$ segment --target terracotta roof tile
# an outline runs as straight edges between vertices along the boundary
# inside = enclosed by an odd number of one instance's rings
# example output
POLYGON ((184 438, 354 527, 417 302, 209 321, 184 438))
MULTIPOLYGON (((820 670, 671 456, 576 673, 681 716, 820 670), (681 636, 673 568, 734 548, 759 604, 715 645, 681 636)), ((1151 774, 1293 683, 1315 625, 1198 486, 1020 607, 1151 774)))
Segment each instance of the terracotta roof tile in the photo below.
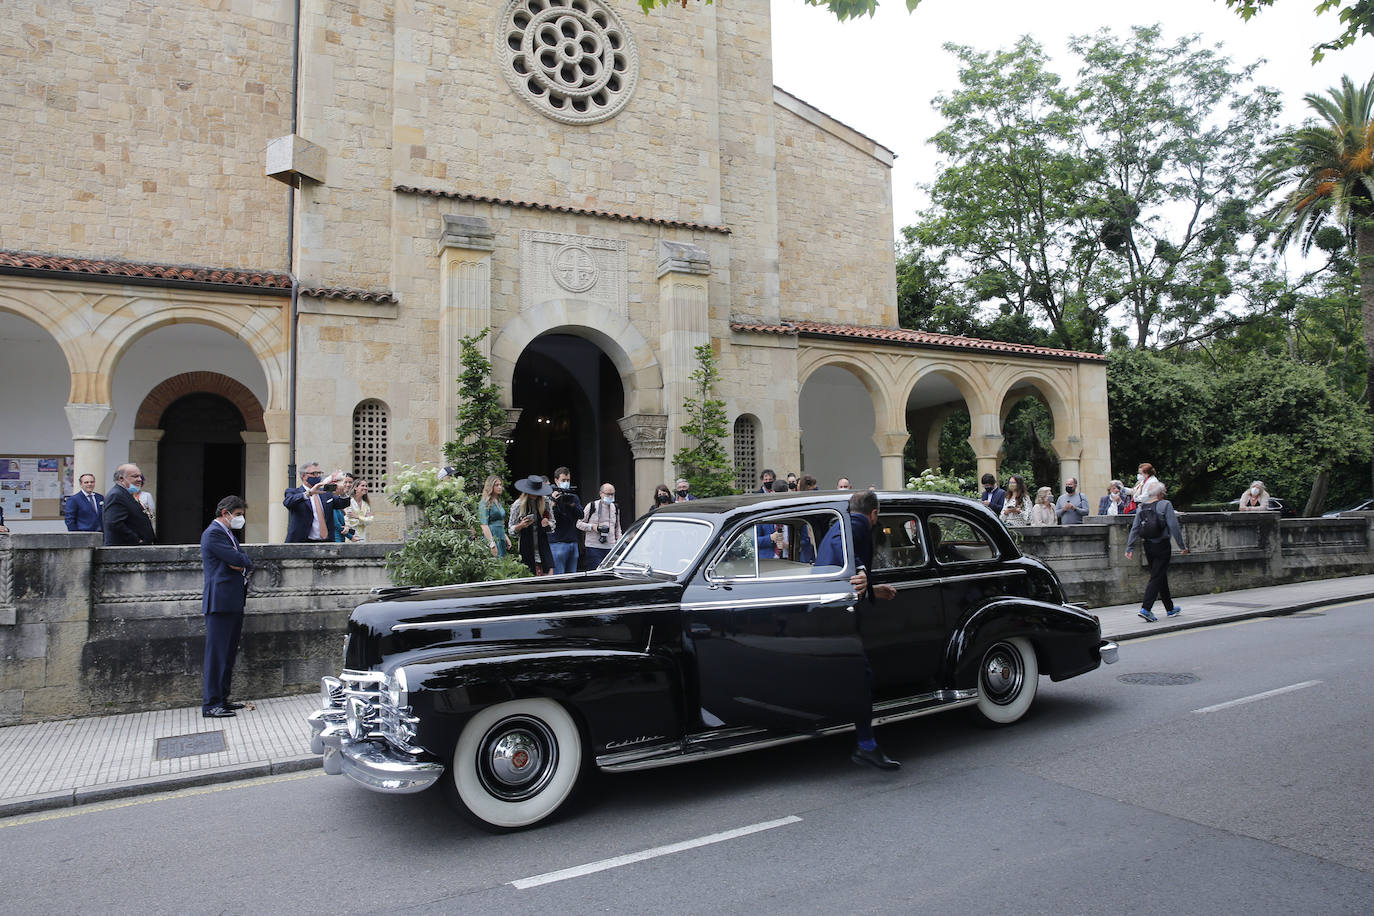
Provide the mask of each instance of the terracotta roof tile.
POLYGON ((921 346, 973 350, 1046 358, 1085 361, 1105 361, 1105 355, 1092 353, 904 329, 795 320, 789 320, 779 324, 732 322, 730 326, 733 331, 826 338, 865 340, 907 346, 921 346))
POLYGON ((31 273, 73 275, 77 277, 122 278, 138 281, 163 281, 170 284, 189 283, 279 291, 291 288, 289 274, 276 272, 222 269, 185 265, 167 265, 109 259, 82 258, 5 250, 0 250, 0 270, 21 271, 31 273))
POLYGON ((377 291, 331 287, 302 287, 299 291, 300 295, 326 299, 337 299, 355 301, 387 303, 395 303, 399 301, 394 293, 387 291, 377 291))
POLYGON ((505 206, 604 218, 677 228, 725 234, 731 234, 731 229, 723 226, 628 214, 569 206, 501 198, 465 192, 397 185, 393 190, 397 192, 449 199, 501 205, 505 206))

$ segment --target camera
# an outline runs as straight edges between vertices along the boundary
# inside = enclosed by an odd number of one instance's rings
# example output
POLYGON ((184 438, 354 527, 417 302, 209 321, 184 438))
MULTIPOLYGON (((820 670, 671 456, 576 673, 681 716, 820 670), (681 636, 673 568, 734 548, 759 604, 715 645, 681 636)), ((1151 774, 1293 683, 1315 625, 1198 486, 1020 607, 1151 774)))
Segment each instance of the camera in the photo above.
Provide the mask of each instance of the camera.
POLYGON ((337 491, 339 485, 332 483, 326 484, 320 487, 321 490, 327 492, 333 492, 337 491))
POLYGON ((608 540, 608 534, 610 530, 609 524, 599 524, 596 529, 598 533, 598 543, 606 543, 608 540))

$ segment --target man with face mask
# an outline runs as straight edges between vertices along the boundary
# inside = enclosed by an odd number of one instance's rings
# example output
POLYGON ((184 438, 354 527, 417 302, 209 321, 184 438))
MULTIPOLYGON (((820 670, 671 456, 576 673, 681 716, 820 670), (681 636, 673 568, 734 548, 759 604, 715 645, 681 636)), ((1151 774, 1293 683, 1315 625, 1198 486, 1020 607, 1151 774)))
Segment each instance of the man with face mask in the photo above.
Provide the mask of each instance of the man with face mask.
POLYGON ((552 554, 554 574, 564 574, 577 572, 579 557, 577 520, 581 517, 583 507, 577 494, 573 491, 569 467, 558 467, 554 474, 554 489, 551 495, 555 528, 547 534, 552 554))
POLYGON ((206 718, 234 717, 243 704, 230 701, 230 683, 241 635, 246 597, 247 582, 252 570, 252 561, 242 549, 235 533, 244 527, 246 504, 242 498, 232 495, 224 498, 217 505, 215 518, 203 533, 200 543, 204 577, 204 589, 202 607, 206 628, 203 670, 203 692, 202 715, 206 718))
POLYGON ((102 512, 102 527, 105 546, 128 546, 151 545, 156 537, 151 522, 137 499, 142 475, 136 464, 122 464, 114 472, 114 485, 106 495, 102 512))
POLYGON ((338 482, 344 476, 340 473, 332 474, 326 479, 321 476, 318 462, 312 461, 303 464, 301 472, 303 485, 289 488, 285 491, 283 505, 288 511, 288 524, 287 543, 333 542, 335 526, 334 509, 347 509, 350 499, 325 488, 338 482))
POLYGON ((615 502, 615 487, 609 483, 601 485, 599 498, 587 504, 582 517, 575 525, 585 533, 585 548, 587 569, 595 569, 615 546, 622 534, 619 508, 615 502))
POLYGON ((689 481, 684 478, 680 478, 676 481, 675 488, 675 502, 681 502, 694 500, 697 498, 690 493, 690 486, 689 481))
POLYGON ((1076 478, 1071 477, 1065 480, 1064 491, 1058 498, 1055 507, 1055 512, 1060 525, 1074 525, 1081 524, 1084 517, 1089 514, 1089 507, 1085 496, 1078 491, 1076 478))

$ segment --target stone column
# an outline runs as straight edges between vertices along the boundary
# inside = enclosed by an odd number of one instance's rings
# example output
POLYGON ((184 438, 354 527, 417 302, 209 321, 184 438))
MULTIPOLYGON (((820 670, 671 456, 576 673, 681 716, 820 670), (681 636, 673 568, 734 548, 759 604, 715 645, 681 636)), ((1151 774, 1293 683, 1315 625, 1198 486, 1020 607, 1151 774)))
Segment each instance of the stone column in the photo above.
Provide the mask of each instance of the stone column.
MULTIPOLYGON (((443 416, 446 427, 443 439, 447 439, 456 427, 458 404, 457 380, 462 371, 461 338, 478 334, 491 325, 491 263, 494 246, 494 233, 486 219, 445 214, 439 244, 441 256, 440 323, 442 375, 440 384, 443 416)), ((490 335, 479 344, 484 355, 490 356, 490 335)))
POLYGON ((136 428, 133 432, 133 438, 130 443, 128 460, 139 467, 145 478, 145 487, 156 497, 160 491, 158 479, 158 462, 159 444, 166 431, 157 428, 143 429, 136 428))
MULTIPOLYGON (((1060 481, 1056 482, 1056 491, 1060 490, 1063 481, 1071 477, 1075 478, 1079 485, 1079 492, 1086 495, 1089 491, 1080 475, 1080 459, 1083 449, 1082 437, 1072 435, 1055 439, 1052 443, 1060 462, 1060 481)), ((1105 491, 1106 487, 1104 481, 1102 487, 1095 487, 1092 492, 1105 491)))
POLYGON ((79 481, 81 474, 90 473, 96 477, 97 489, 103 492, 109 489, 111 481, 108 473, 114 469, 106 466, 106 449, 109 433, 115 418, 115 412, 112 406, 103 404, 69 403, 65 408, 73 439, 74 481, 79 481))
MULTIPOLYGON (((245 446, 244 481, 244 491, 241 495, 248 504, 247 539, 259 543, 268 541, 271 514, 270 507, 272 502, 270 486, 271 476, 270 449, 267 433, 245 430, 240 434, 245 446)), ((275 501, 280 504, 280 497, 275 501)))
POLYGON ((888 490, 901 489, 904 485, 903 470, 904 449, 909 436, 906 431, 874 434, 873 439, 880 454, 882 474, 881 487, 888 490))
POLYGON ((711 270, 708 253, 699 246, 659 240, 658 276, 661 330, 660 339, 660 361, 664 386, 664 407, 667 411, 667 430, 663 451, 674 454, 680 446, 678 431, 687 418, 682 406, 694 393, 690 376, 697 368, 695 348, 709 342, 708 322, 709 316, 708 280, 711 270))
POLYGON ((620 418, 619 424, 631 448, 635 466, 635 498, 641 505, 633 508, 633 518, 652 508, 653 495, 657 485, 668 480, 667 470, 665 466, 666 440, 668 417, 664 415, 636 414, 620 418))
POLYGON ((999 471, 1000 457, 1004 442, 1004 438, 1001 433, 1001 419, 998 413, 975 413, 971 412, 971 433, 968 440, 977 460, 977 475, 990 474, 1000 478, 999 471))
POLYGON ((288 469, 290 454, 289 411, 281 409, 264 410, 267 450, 267 478, 265 494, 268 543, 285 543, 288 517, 282 502, 284 491, 295 481, 288 481, 288 469))

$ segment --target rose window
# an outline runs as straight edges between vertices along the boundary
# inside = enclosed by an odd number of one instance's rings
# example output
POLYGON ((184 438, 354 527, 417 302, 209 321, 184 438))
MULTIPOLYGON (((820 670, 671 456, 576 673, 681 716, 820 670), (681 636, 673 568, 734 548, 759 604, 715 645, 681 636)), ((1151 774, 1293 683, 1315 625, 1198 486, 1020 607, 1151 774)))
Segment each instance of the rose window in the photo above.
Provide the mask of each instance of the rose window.
POLYGON ((617 15, 598 0, 511 0, 502 12, 497 35, 498 56, 506 79, 520 96, 547 116, 564 123, 591 124, 614 116, 628 101, 637 79, 638 55, 633 40, 617 15))

